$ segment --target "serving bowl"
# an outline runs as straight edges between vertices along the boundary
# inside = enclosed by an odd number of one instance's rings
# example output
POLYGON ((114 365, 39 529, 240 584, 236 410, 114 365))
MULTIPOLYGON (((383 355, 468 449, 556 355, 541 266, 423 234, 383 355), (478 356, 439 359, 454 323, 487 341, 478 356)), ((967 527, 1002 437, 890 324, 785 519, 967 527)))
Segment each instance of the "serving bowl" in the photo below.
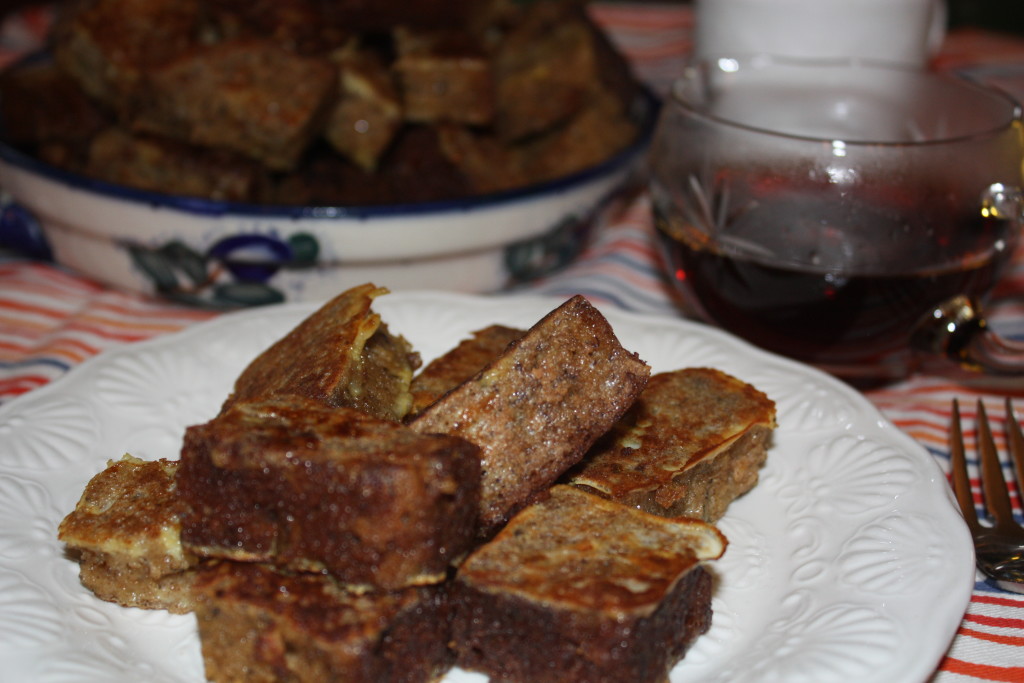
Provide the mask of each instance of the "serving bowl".
POLYGON ((195 305, 227 308, 290 301, 321 300, 355 284, 371 281, 394 290, 431 289, 477 293, 490 292, 541 276, 569 263, 586 245, 595 228, 600 210, 618 194, 636 185, 659 104, 653 95, 645 91, 635 104, 638 132, 631 144, 598 165, 558 179, 508 191, 463 199, 380 206, 273 206, 209 200, 144 191, 85 177, 43 162, 0 140, 0 244, 49 259, 105 284, 130 291, 161 296, 195 305))

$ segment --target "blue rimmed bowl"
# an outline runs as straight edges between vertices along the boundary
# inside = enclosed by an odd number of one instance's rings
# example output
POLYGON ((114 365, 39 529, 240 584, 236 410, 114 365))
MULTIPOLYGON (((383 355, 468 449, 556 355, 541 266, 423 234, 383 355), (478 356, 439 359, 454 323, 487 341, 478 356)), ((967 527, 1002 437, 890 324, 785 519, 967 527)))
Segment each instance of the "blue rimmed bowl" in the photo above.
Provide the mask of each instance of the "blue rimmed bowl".
POLYGON ((271 206, 206 200, 141 191, 88 178, 50 166, 0 141, 0 243, 61 264, 107 285, 203 306, 232 307, 288 301, 321 300, 347 287, 370 281, 394 290, 433 289, 478 293, 495 291, 546 274, 570 262, 586 246, 601 208, 619 193, 637 184, 658 107, 655 98, 647 93, 637 107, 639 133, 631 145, 603 163, 563 178, 511 191, 459 200, 383 206, 271 206))

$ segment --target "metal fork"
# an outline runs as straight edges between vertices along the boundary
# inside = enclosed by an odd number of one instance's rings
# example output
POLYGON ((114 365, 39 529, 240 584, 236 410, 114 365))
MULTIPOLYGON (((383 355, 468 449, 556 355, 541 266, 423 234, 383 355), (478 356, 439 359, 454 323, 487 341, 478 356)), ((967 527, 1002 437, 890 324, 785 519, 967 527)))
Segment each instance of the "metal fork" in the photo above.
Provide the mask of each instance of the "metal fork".
MULTIPOLYGON (((979 453, 983 498, 988 518, 985 523, 980 522, 975 507, 967 471, 958 402, 954 398, 950 434, 952 484, 955 496, 974 541, 977 566, 1003 589, 1024 593, 1024 528, 1013 519, 1009 494, 985 409, 980 399, 977 404, 977 446, 979 453)), ((1024 436, 1013 411, 1011 400, 1006 398, 1006 429, 1008 448, 1015 467, 1019 495, 1024 495, 1024 436)))

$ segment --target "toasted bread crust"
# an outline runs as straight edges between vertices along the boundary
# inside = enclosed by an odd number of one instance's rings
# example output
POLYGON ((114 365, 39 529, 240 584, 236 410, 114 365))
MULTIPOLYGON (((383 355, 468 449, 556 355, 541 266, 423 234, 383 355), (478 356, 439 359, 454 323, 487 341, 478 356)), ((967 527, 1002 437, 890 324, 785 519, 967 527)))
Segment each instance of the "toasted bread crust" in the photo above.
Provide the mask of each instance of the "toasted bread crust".
POLYGON ((390 589, 442 581, 450 564, 465 555, 474 539, 479 490, 479 463, 476 446, 454 436, 420 434, 402 425, 347 408, 332 408, 302 399, 286 398, 260 403, 239 403, 207 424, 187 429, 176 483, 188 508, 182 519, 182 542, 197 555, 268 563, 298 571, 325 571, 352 585, 390 589))
POLYGON ((654 513, 669 516, 687 515, 713 522, 723 515, 730 502, 757 484, 759 469, 766 460, 768 442, 776 424, 774 403, 756 388, 713 368, 689 368, 654 375, 632 409, 600 440, 582 462, 567 475, 568 481, 620 502, 654 513))
POLYGON ((704 632, 710 624, 710 579, 700 562, 718 558, 725 549, 725 540, 714 527, 696 520, 671 520, 639 511, 568 486, 554 486, 546 497, 520 512, 495 538, 475 551, 460 568, 455 581, 456 620, 453 635, 459 666, 487 674, 497 681, 661 681, 697 635, 704 632))
POLYGON ((447 591, 441 586, 380 593, 353 594, 327 576, 282 573, 260 565, 221 562, 208 565, 196 574, 196 610, 206 674, 210 680, 315 683, 342 681, 350 683, 377 683, 381 681, 424 682, 438 679, 450 666, 453 658, 447 648, 450 621, 447 591))
POLYGON ((484 367, 504 352, 508 345, 525 334, 526 330, 499 325, 492 325, 472 333, 471 337, 461 341, 457 346, 432 361, 415 376, 411 384, 412 401, 411 416, 418 414, 446 393, 472 377, 484 367))
POLYGON ((352 407, 383 418, 398 420, 406 414, 411 404, 409 388, 413 372, 419 365, 419 357, 404 338, 390 333, 378 314, 372 310, 373 300, 389 291, 371 284, 365 284, 347 290, 322 306, 250 363, 236 380, 232 394, 225 403, 225 408, 235 403, 261 400, 276 396, 299 396, 337 407, 352 407))
POLYGON ((486 533, 494 530, 580 459, 591 445, 627 410, 648 381, 650 369, 642 360, 622 347, 605 317, 582 297, 577 295, 548 314, 485 368, 426 409, 409 424, 419 432, 456 434, 480 446, 482 463, 481 528, 486 533))
POLYGON ((165 609, 177 613, 190 612, 193 557, 183 550, 180 540, 180 522, 184 507, 177 494, 175 483, 176 462, 167 460, 145 461, 127 455, 120 460, 112 462, 89 481, 75 509, 61 521, 57 537, 79 556, 81 582, 101 599, 125 606, 149 609, 165 609))

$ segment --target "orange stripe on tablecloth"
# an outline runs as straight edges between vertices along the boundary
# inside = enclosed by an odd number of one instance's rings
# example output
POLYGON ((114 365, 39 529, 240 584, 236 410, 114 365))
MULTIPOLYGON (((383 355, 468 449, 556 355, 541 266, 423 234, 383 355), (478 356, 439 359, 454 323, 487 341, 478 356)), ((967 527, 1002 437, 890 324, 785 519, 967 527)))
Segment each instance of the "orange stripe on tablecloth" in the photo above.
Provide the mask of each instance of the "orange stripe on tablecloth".
POLYGON ((1021 683, 1024 679, 1024 667, 1004 667, 974 663, 947 657, 940 667, 943 671, 1001 683, 1021 683))
POLYGON ((217 315, 217 312, 206 310, 191 308, 179 305, 167 304, 142 300, 135 300, 124 297, 101 297, 94 300, 91 304, 92 308, 126 316, 142 318, 168 318, 172 317, 192 321, 206 320, 217 315))
POLYGON ((62 329, 66 331, 92 335, 105 340, 121 342, 135 342, 150 338, 161 332, 177 331, 181 326, 170 327, 162 326, 141 326, 130 324, 113 325, 108 321, 100 320, 91 322, 87 319, 74 319, 62 329))
POLYGON ((15 396, 25 394, 51 381, 51 378, 40 375, 21 375, 17 377, 8 379, 0 379, 0 396, 15 396))
POLYGON ((99 348, 76 340, 68 339, 59 339, 23 355, 23 359, 29 362, 33 360, 45 358, 63 359, 70 365, 76 365, 100 352, 99 348))
POLYGON ((9 311, 15 314, 30 314, 49 318, 60 319, 66 318, 68 314, 67 310, 56 309, 35 304, 31 304, 21 300, 0 299, 0 309, 9 311))
POLYGON ((0 310, 0 328, 17 329, 24 337, 28 332, 33 332, 41 334, 49 332, 54 329, 54 325, 46 324, 32 318, 4 315, 2 310, 0 310))
POLYGON ((962 628, 957 630, 960 635, 970 637, 976 639, 1003 645, 1007 645, 1017 647, 1024 647, 1024 636, 1012 636, 986 632, 972 629, 962 628))
POLYGON ((994 627, 1024 629, 1024 618, 993 617, 991 616, 969 612, 964 615, 963 621, 976 623, 982 625, 994 627))
POLYGON ((193 321, 184 321, 175 318, 153 319, 152 321, 135 319, 123 320, 93 313, 89 313, 70 320, 65 329, 82 330, 87 330, 105 337, 126 340, 135 340, 155 334, 177 331, 186 327, 193 321))
POLYGON ((991 594, 975 593, 972 597, 971 602, 975 604, 989 604, 1019 608, 1024 610, 1024 598, 1018 599, 1011 598, 996 594, 991 594))

